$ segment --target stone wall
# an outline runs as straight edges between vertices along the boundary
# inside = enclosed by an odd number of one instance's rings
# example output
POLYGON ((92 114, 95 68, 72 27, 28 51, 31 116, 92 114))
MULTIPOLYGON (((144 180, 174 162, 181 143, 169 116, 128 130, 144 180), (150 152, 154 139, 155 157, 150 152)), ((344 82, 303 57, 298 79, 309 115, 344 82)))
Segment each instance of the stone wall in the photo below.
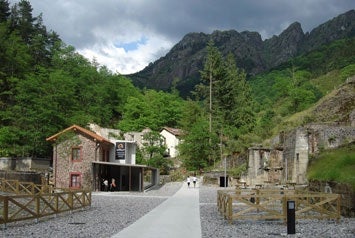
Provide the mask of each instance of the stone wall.
POLYGON ((23 171, 47 171, 50 169, 51 161, 49 158, 35 158, 27 157, 17 158, 5 157, 1 157, 0 160, 0 170, 4 170, 23 171))
POLYGON ((68 188, 70 185, 70 177, 71 173, 77 173, 81 175, 81 188, 86 189, 91 189, 93 180, 92 175, 92 161, 95 161, 97 154, 96 147, 96 143, 88 138, 80 134, 76 134, 75 138, 71 140, 67 140, 55 146, 54 151, 53 171, 55 176, 55 186, 61 188, 68 188), (75 146, 80 146, 82 155, 81 156, 81 160, 76 162, 72 161, 71 155, 72 147, 75 146))
POLYGON ((36 172, 32 172, 26 171, 28 172, 22 171, 10 171, 0 170, 0 178, 7 180, 17 180, 23 182, 31 182, 35 184, 40 184, 42 183, 41 174, 40 174, 36 172))
POLYGON ((309 137, 311 138, 310 143, 310 149, 311 147, 310 153, 315 153, 319 152, 319 150, 323 149, 327 149, 336 148, 344 144, 347 144, 355 141, 355 127, 352 126, 348 126, 332 124, 325 125, 325 124, 319 125, 321 124, 310 124, 306 126, 309 137))
POLYGON ((289 132, 283 132, 278 136, 271 140, 273 143, 270 148, 256 147, 249 148, 249 157, 247 183, 250 185, 261 184, 265 182, 272 183, 281 183, 292 182, 298 184, 307 184, 307 170, 309 159, 309 155, 315 154, 324 149, 336 148, 342 145, 355 141, 355 127, 335 124, 311 124, 297 128, 289 132))
POLYGON ((309 141, 308 134, 306 128, 300 127, 284 135, 283 150, 283 164, 282 162, 284 168, 283 172, 284 182, 293 182, 298 184, 302 184, 306 183, 306 174, 308 163, 309 141))

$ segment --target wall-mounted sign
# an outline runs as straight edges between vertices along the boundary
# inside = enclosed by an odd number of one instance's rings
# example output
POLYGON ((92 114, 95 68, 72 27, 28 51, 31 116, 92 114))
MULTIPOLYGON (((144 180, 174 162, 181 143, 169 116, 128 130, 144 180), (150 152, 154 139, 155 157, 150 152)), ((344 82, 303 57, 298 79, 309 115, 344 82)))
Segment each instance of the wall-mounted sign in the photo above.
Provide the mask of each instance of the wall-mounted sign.
POLYGON ((116 150, 115 159, 118 160, 125 160, 125 143, 123 142, 116 142, 116 150))

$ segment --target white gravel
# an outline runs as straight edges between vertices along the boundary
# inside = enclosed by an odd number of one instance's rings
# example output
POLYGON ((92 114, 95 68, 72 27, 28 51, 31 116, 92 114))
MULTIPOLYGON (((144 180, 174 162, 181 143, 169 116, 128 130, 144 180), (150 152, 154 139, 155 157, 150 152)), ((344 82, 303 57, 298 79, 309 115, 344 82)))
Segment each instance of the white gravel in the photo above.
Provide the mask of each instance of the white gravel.
MULTIPOLYGON (((72 213, 66 213, 53 217, 41 218, 37 224, 32 220, 8 224, 6 229, 0 227, 0 237, 14 237, 18 238, 27 237, 63 237, 67 238, 90 237, 100 237, 104 238, 109 237, 128 226, 171 196, 181 187, 181 183, 169 183, 158 189, 142 193, 115 192, 113 193, 107 192, 93 193, 91 208, 83 211, 76 211, 72 213)), ((287 230, 286 225, 278 221, 269 222, 263 221, 234 221, 231 225, 217 212, 216 200, 218 187, 214 187, 200 186, 200 210, 202 234, 202 238, 219 237, 217 238, 230 237, 277 237, 286 236, 287 230)), ((287 237, 355 237, 355 218, 342 218, 339 224, 333 221, 296 221, 296 235, 290 235, 287 237)), ((140 233, 136 237, 142 237, 140 233)))

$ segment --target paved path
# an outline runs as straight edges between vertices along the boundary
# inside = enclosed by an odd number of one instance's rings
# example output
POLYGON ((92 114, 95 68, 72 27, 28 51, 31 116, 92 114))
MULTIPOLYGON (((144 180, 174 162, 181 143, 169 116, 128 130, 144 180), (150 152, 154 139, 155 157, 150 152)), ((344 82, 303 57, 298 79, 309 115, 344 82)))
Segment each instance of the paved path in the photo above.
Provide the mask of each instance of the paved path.
POLYGON ((176 238, 201 238, 201 230, 199 204, 199 191, 198 187, 194 188, 193 187, 188 188, 186 183, 184 183, 181 189, 157 207, 131 225, 112 237, 113 238, 134 238, 138 237, 143 238, 176 238))

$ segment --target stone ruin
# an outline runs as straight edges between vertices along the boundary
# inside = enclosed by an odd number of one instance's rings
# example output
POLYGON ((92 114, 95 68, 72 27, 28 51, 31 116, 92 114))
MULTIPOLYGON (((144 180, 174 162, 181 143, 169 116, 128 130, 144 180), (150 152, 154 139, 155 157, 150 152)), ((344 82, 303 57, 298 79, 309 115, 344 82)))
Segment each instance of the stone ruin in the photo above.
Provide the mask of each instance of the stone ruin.
POLYGON ((322 149, 336 148, 342 145, 355 142, 355 126, 345 126, 334 124, 309 124, 305 126, 297 128, 287 133, 283 132, 273 139, 272 145, 269 148, 260 146, 249 148, 248 175, 244 179, 248 186, 263 185, 270 185, 287 184, 287 183, 300 185, 308 183, 306 175, 308 165, 310 156, 314 155, 322 149))

